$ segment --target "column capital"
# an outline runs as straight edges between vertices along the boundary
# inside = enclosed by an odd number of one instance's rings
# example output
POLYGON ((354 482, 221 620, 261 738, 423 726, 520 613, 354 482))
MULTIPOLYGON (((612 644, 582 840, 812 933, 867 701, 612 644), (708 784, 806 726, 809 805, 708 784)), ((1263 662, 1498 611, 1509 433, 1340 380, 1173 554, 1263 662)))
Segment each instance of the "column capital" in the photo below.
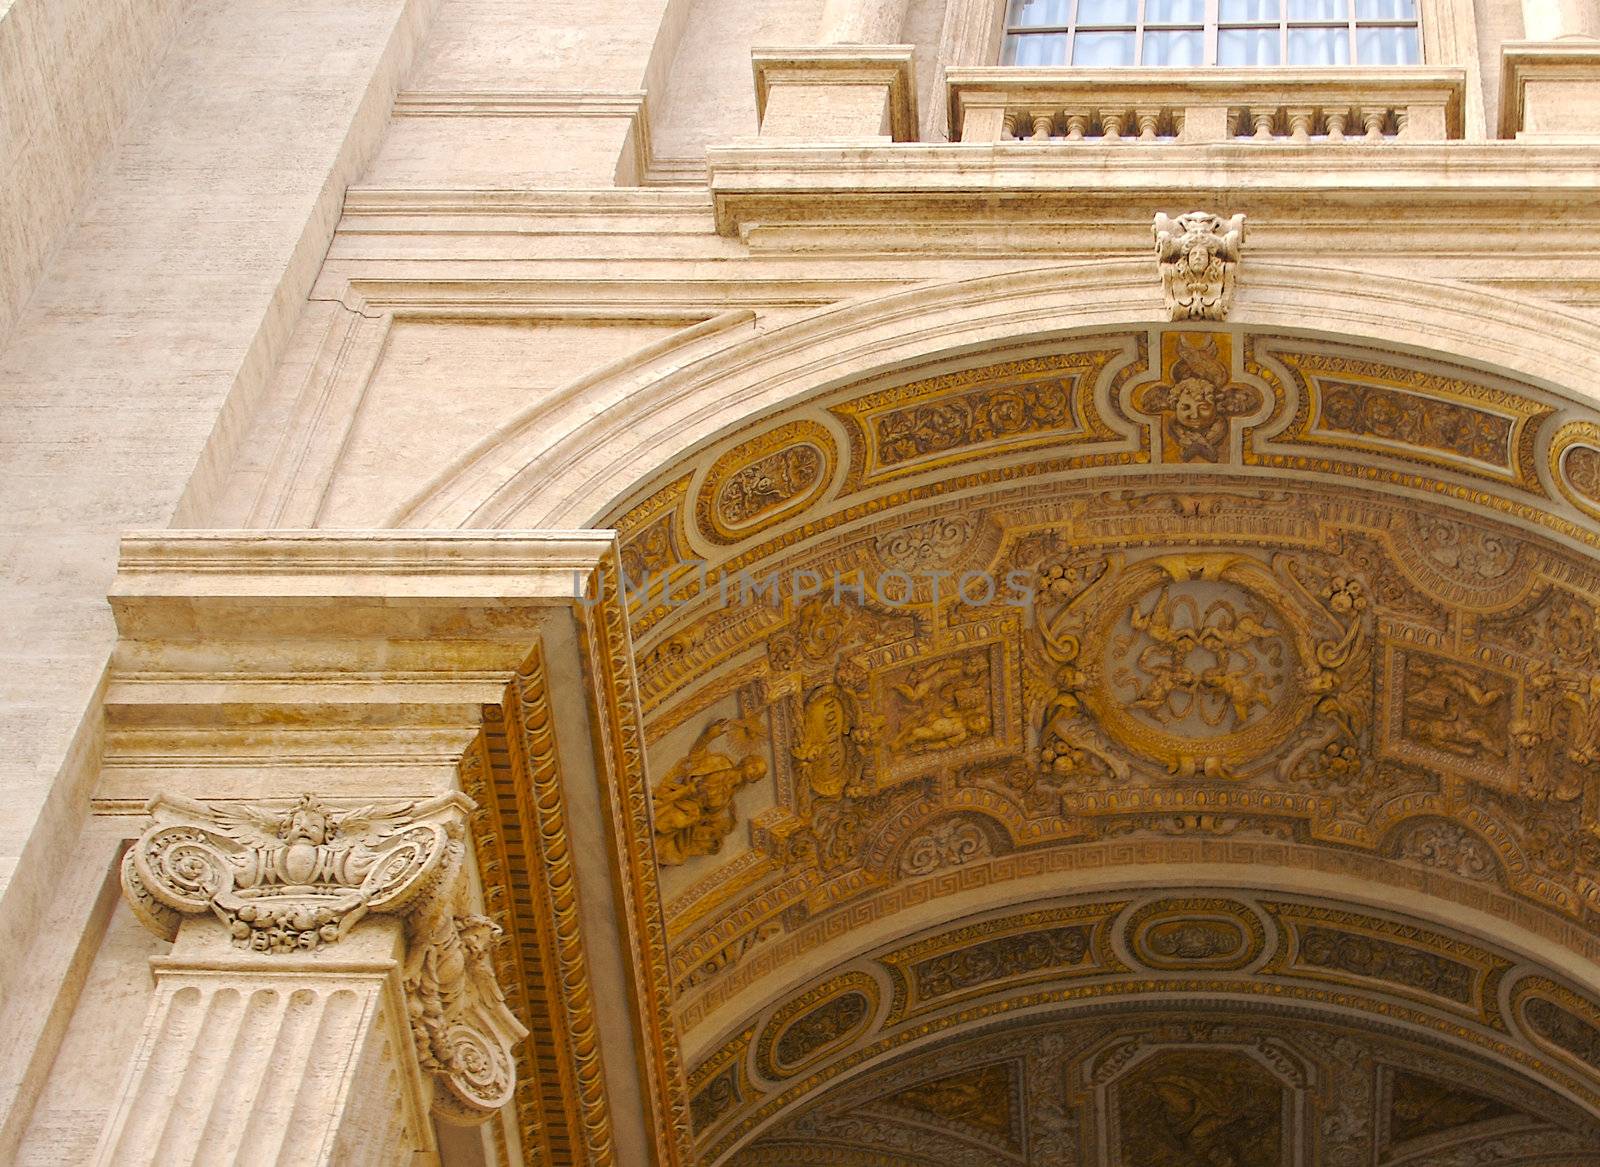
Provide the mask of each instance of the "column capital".
POLYGON ((516 1082, 512 1048, 527 1032, 507 1006, 489 960, 499 926, 467 909, 463 863, 469 798, 455 792, 423 801, 333 808, 309 793, 288 804, 249 803, 207 804, 169 795, 158 796, 146 806, 154 821, 130 848, 121 867, 124 892, 137 917, 160 936, 173 940, 185 917, 216 916, 236 946, 284 965, 316 960, 322 950, 341 941, 370 913, 403 919, 407 943, 402 977, 419 1065, 435 1078, 434 1109, 455 1122, 482 1121, 510 1100, 516 1082))

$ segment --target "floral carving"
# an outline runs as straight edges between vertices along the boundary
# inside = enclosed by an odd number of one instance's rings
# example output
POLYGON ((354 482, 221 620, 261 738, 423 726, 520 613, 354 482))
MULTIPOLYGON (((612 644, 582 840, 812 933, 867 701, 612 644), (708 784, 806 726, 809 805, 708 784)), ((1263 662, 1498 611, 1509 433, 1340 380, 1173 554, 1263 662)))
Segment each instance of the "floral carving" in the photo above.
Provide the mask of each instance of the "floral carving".
POLYGON ((691 1097, 690 1112, 694 1130, 698 1133, 707 1129, 730 1109, 743 1099, 739 1087, 737 1066, 730 1066, 712 1078, 691 1097))
POLYGON ((985 389, 886 413, 875 419, 875 435, 880 464, 886 468, 936 453, 1010 437, 1070 428, 1074 425, 1069 381, 1040 381, 1019 385, 985 389))
POLYGON ((1066 926, 1001 937, 928 958, 916 964, 912 970, 919 998, 925 999, 944 995, 989 982, 1034 972, 1079 965, 1090 957, 1092 930, 1086 926, 1066 926))
POLYGON ((1418 540, 1425 555, 1439 567, 1470 577, 1488 581, 1498 579, 1511 570, 1516 561, 1516 546, 1510 540, 1492 530, 1435 515, 1420 515, 1415 524, 1418 540))
POLYGON ((1511 469, 1511 438, 1514 427, 1513 418, 1460 404, 1384 387, 1356 382, 1325 381, 1320 384, 1320 424, 1326 430, 1402 443, 1456 455, 1504 469, 1511 469))
POLYGON ((995 851, 989 835, 973 818, 959 816, 934 823, 908 841, 900 855, 899 874, 908 877, 924 876, 945 868, 963 865, 973 860, 987 857, 995 851))
POLYGON ((1458 823, 1443 819, 1425 819, 1405 830, 1394 849, 1395 857, 1441 870, 1459 877, 1474 880, 1494 879, 1499 869, 1497 857, 1487 842, 1458 823))
POLYGON ((507 1006, 493 969, 492 948, 501 931, 489 918, 468 912, 463 867, 466 799, 459 795, 338 811, 308 793, 287 809, 260 805, 209 805, 167 795, 153 800, 148 808, 155 821, 123 859, 123 884, 136 914, 156 932, 171 939, 182 916, 214 913, 241 947, 268 954, 304 953, 341 940, 369 912, 403 917, 408 946, 402 976, 419 1063, 436 1078, 435 1110, 458 1121, 481 1122, 511 1099, 517 1078, 513 1048, 527 1032, 507 1006))
POLYGON ((930 569, 947 566, 959 557, 972 539, 974 526, 971 519, 957 515, 949 515, 904 527, 880 536, 874 542, 879 560, 887 567, 913 574, 920 574, 930 569))
POLYGON ((1373 937, 1316 926, 1305 926, 1299 932, 1299 962, 1304 965, 1388 981, 1464 1003, 1473 1000, 1474 972, 1468 967, 1435 953, 1427 952, 1373 937))
POLYGON ((1236 272, 1244 239, 1245 216, 1238 213, 1226 221, 1211 213, 1192 211, 1173 218, 1164 213, 1157 212, 1152 226, 1164 300, 1171 320, 1223 321, 1232 305, 1236 272))
POLYGON ((762 752, 759 714, 745 719, 717 718, 707 724, 691 745, 686 756, 668 771, 652 791, 652 809, 657 861, 663 865, 677 865, 695 857, 715 854, 736 824, 733 800, 738 791, 768 775, 768 763, 762 752), (714 748, 719 739, 729 742, 728 752, 714 748))

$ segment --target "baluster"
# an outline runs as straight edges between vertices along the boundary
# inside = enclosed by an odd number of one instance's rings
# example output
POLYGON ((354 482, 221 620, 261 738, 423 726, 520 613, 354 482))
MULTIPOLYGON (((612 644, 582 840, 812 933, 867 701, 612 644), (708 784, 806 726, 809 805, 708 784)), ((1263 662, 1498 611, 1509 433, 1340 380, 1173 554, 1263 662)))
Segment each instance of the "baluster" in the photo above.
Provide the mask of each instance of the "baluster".
POLYGON ((1002 140, 1011 140, 1019 138, 1019 121, 1022 116, 1018 111, 1009 110, 1003 115, 1002 130, 1002 140))
POLYGON ((1273 124, 1276 119, 1276 110, 1257 110, 1252 112, 1252 119, 1254 127, 1254 138, 1260 140, 1268 140, 1274 138, 1274 128, 1273 124))
POLYGON ((1157 137, 1157 130, 1160 111, 1156 110, 1137 110, 1135 115, 1139 133, 1138 136, 1141 141, 1155 141, 1157 137))
POLYGON ((1054 116, 1051 112, 1041 114, 1034 114, 1032 118, 1032 140, 1048 140, 1052 134, 1054 116))
POLYGON ((1119 111, 1101 110, 1100 117, 1103 140, 1114 142, 1120 139, 1122 123, 1125 115, 1119 111))
POLYGON ((1313 110, 1309 108, 1292 108, 1287 111, 1289 129, 1292 140, 1298 143, 1304 143, 1309 141, 1312 129, 1313 117, 1313 110))
POLYGON ((1083 112, 1071 112, 1066 115, 1067 127, 1067 140, 1077 142, 1084 139, 1090 125, 1090 116, 1083 112))
POLYGON ((1345 137, 1345 127, 1349 113, 1344 110, 1325 110, 1326 133, 1329 141, 1343 141, 1345 137))
POLYGON ((1387 119, 1388 111, 1382 108, 1364 107, 1361 112, 1366 132, 1366 138, 1370 141, 1381 141, 1384 136, 1384 126, 1387 119))

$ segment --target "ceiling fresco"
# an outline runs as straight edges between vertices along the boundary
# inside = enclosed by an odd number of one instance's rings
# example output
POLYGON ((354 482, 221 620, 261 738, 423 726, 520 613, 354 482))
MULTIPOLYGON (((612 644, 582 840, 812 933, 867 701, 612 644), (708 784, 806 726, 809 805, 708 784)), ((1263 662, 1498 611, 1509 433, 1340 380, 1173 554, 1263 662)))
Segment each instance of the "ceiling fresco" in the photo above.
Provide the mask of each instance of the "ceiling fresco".
MULTIPOLYGON (((1518 919, 1583 949, 1600 898, 1600 582, 1600 422, 1544 389, 1417 356, 1201 326, 1081 337, 917 369, 834 390, 731 434, 618 508, 653 786, 653 817, 679 1021, 697 1082, 713 1082, 726 1041, 774 987, 847 932, 869 943, 894 934, 896 915, 955 889, 988 888, 1111 864, 1253 860, 1427 891, 1518 919)), ((1322 1084, 1291 1088, 1284 1069, 1219 1047, 1177 1046, 1096 1104, 1102 1162, 1157 1163, 1195 1151, 1117 1144, 1117 1108, 1216 1107, 1181 1082, 1281 1083, 1284 1108, 1250 1113, 1230 1138, 1230 1163, 1303 1163, 1330 1095, 1306 1051, 1283 1054, 1322 1084)), ((1144 968, 1237 974, 1266 943, 1226 909, 1135 929, 1144 968), (1237 950, 1195 951, 1239 927, 1237 950)), ((810 1027, 746 1052, 750 1074, 800 1073, 816 1048, 859 1045, 884 1004, 876 981, 834 995, 826 1016, 789 1001, 810 1027)), ((1366 1120, 1417 1128, 1381 1153, 1428 1138, 1424 1086, 1378 1035, 1352 1036, 1374 1107, 1366 1120)), ((955 1113, 969 1095, 1024 1097, 1036 1071, 981 1068, 897 1087, 873 1105, 915 1128, 934 1103, 955 1113)), ((748 1145, 733 1162, 1039 1162, 1026 1138, 985 1109, 960 1137, 1001 1148, 981 1160, 885 1147, 878 1159, 762 1158, 748 1145)), ((1032 926, 1025 957, 1053 970, 1100 958, 1090 923, 1050 920, 1032 926)), ((1535 1147, 1550 1114, 1500 1113, 1492 1091, 1475 1123, 1535 1147)), ((843 1110, 783 1119, 797 1132, 847 1120, 843 1110)), ((1296 931, 1296 959, 1337 938, 1296 931)))

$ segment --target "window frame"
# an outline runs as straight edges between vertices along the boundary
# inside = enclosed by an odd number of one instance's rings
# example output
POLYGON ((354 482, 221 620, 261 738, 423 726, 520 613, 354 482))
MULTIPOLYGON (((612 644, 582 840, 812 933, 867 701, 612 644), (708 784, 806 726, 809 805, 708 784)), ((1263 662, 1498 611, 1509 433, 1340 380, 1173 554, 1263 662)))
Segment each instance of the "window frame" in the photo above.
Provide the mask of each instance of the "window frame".
POLYGON ((1301 68, 1331 67, 1325 63, 1305 64, 1289 62, 1290 32, 1302 30, 1346 30, 1350 60, 1332 67, 1396 67, 1383 61, 1369 65, 1359 59, 1359 35, 1362 30, 1376 28, 1416 28, 1417 66, 1428 63, 1427 4, 1422 0, 1413 0, 1416 12, 1414 20, 1360 19, 1357 15, 1357 0, 1346 0, 1346 20, 1292 20, 1289 15, 1290 0, 1280 0, 1278 20, 1220 20, 1221 0, 1203 0, 1203 21, 1147 22, 1146 13, 1150 0, 1135 0, 1135 22, 1080 24, 1077 17, 1082 0, 1065 0, 1070 19, 1066 25, 1012 25, 1009 20, 1012 0, 996 0, 1000 64, 1005 67, 1092 67, 1071 64, 1079 33, 1133 33, 1134 58, 1131 63, 1106 67, 1147 68, 1218 68, 1219 33, 1223 31, 1278 31, 1278 62, 1267 65, 1240 64, 1220 66, 1226 68, 1301 68), (1202 63, 1190 65, 1148 65, 1144 64, 1146 30, 1160 32, 1172 31, 1203 32, 1202 63), (1066 39, 1063 62, 1044 66, 1017 66, 1005 59, 1016 37, 1064 35, 1066 39))

